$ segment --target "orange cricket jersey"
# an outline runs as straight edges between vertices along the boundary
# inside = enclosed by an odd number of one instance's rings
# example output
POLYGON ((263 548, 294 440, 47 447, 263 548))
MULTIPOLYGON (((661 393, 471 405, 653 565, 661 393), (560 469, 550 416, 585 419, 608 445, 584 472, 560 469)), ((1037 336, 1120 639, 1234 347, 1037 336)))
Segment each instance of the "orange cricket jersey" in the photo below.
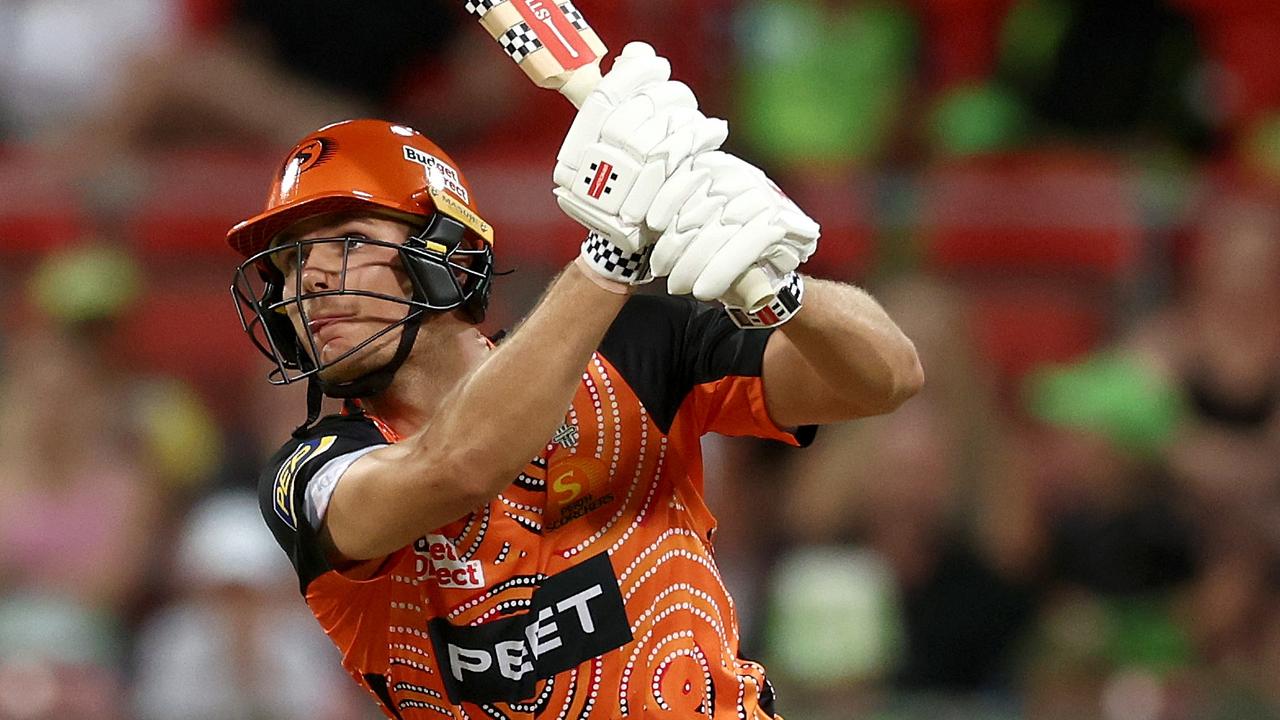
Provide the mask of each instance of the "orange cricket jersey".
POLYGON ((765 409, 760 365, 769 332, 737 330, 720 311, 688 300, 640 296, 630 299, 591 359, 559 431, 504 491, 485 506, 442 528, 423 528, 423 537, 387 558, 374 578, 356 581, 328 567, 304 508, 306 485, 330 459, 396 440, 373 419, 361 414, 325 417, 306 438, 291 440, 273 458, 259 484, 263 515, 297 570, 307 604, 343 656, 346 671, 377 697, 386 715, 403 720, 446 718, 549 718, 564 720, 653 717, 758 720, 774 717, 773 692, 760 665, 740 658, 736 613, 715 565, 712 544, 715 521, 703 502, 700 437, 707 432, 765 437, 800 445, 804 440, 773 425, 765 409))

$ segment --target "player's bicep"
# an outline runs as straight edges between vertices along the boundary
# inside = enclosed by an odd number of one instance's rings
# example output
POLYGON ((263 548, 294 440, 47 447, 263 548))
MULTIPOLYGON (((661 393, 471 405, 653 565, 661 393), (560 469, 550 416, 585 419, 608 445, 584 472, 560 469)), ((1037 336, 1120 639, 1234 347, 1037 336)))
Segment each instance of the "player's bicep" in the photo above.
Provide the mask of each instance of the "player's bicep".
POLYGON ((465 469, 451 467, 444 455, 433 454, 411 439, 404 442, 375 449, 355 459, 334 484, 321 520, 321 531, 334 561, 350 563, 383 558, 409 544, 426 532, 463 517, 488 499, 475 489, 475 483, 466 482, 465 469))

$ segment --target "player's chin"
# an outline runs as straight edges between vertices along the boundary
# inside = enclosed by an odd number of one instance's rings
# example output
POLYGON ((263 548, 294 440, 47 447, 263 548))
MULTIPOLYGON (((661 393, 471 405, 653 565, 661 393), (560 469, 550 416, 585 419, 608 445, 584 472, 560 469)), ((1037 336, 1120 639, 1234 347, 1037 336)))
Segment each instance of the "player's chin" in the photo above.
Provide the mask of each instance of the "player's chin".
POLYGON ((368 345, 352 352, 353 344, 344 342, 334 342, 320 348, 321 369, 318 374, 321 379, 328 383, 343 383, 355 380, 384 366, 394 355, 395 344, 392 338, 384 336, 375 340, 368 345))

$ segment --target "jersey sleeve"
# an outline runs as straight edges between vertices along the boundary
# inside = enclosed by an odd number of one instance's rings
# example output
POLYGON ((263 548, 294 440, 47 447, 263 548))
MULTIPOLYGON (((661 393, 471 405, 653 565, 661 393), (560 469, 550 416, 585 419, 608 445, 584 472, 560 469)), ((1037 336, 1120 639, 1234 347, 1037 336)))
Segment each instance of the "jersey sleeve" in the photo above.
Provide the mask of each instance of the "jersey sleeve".
POLYGON ((814 428, 784 429, 777 426, 768 415, 762 374, 764 350, 774 330, 743 330, 734 325, 720 309, 685 297, 635 296, 628 301, 602 343, 601 351, 621 372, 663 431, 668 432, 678 413, 687 414, 701 435, 710 432, 775 439, 795 445, 807 445, 814 435, 814 428))
POLYGON ((291 439, 270 460, 259 478, 258 487, 261 512, 276 541, 288 556, 298 576, 301 590, 304 594, 310 582, 331 569, 317 537, 317 526, 308 521, 307 504, 308 487, 334 460, 387 443, 376 426, 363 416, 329 416, 315 425, 305 437, 291 439))

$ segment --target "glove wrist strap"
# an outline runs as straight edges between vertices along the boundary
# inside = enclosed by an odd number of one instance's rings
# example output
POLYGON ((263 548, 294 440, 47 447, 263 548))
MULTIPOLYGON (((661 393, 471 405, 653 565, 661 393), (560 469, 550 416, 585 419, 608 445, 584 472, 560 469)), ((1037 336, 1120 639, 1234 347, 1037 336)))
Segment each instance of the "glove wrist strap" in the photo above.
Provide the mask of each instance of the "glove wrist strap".
POLYGON ((600 276, 612 281, 629 285, 643 284, 653 279, 650 267, 650 256, 652 252, 652 246, 646 247, 635 253, 628 253, 597 233, 590 232, 582 245, 581 260, 600 276))
POLYGON ((743 329, 761 329, 777 327, 791 319, 802 306, 804 286, 803 279, 798 273, 794 271, 783 277, 776 291, 775 300, 755 311, 750 311, 744 308, 726 305, 725 310, 734 324, 743 329))
POLYGON ((583 255, 579 255, 573 263, 590 282, 611 293, 619 295, 627 295, 632 293, 632 285, 613 280, 603 276, 589 263, 583 255))

